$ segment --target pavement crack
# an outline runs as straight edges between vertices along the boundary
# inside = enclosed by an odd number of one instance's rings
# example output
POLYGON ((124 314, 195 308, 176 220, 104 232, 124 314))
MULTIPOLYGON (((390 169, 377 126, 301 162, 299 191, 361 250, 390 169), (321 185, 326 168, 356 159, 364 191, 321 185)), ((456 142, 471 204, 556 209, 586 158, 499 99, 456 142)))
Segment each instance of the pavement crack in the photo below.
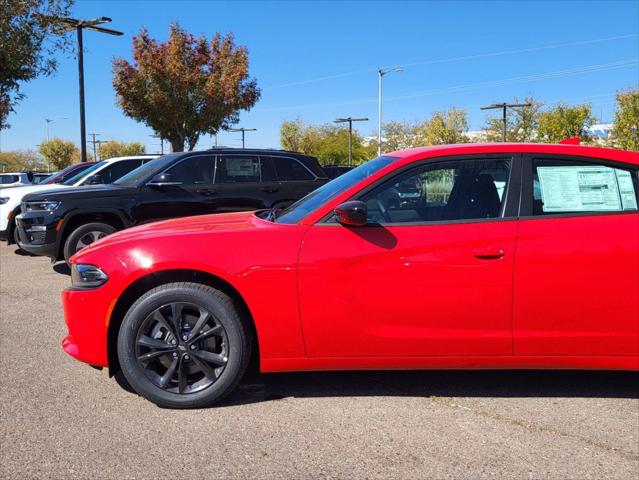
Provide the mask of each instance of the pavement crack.
POLYGON ((444 407, 467 411, 496 421, 503 422, 531 431, 573 439, 592 447, 604 450, 608 452, 615 453, 625 458, 632 460, 639 460, 639 454, 615 447, 578 435, 571 434, 563 431, 531 422, 527 422, 502 415, 481 410, 457 403, 449 399, 437 396, 431 396, 429 400, 444 407))

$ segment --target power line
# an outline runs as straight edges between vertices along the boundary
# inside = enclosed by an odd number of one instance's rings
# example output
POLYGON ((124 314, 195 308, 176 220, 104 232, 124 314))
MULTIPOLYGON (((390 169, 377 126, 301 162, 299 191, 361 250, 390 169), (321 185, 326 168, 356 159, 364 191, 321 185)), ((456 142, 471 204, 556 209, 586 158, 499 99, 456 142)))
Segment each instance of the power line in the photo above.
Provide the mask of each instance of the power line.
MULTIPOLYGON (((556 44, 527 48, 475 54, 414 62, 397 65, 395 67, 407 68, 417 66, 429 65, 476 59, 502 56, 523 53, 528 53, 553 49, 593 44, 609 41, 620 40, 639 37, 639 34, 627 34, 608 37, 556 44)), ((376 68, 369 68, 346 72, 304 80, 266 87, 262 90, 270 90, 303 85, 368 73, 376 71, 376 68)))
MULTIPOLYGON (((456 93, 494 87, 534 82, 554 78, 560 78, 580 75, 595 72, 606 71, 639 65, 639 59, 627 59, 608 63, 589 65, 574 68, 515 77, 490 81, 465 84, 437 89, 412 92, 386 97, 386 100, 401 100, 452 93, 456 93)), ((365 98, 341 102, 331 102, 268 108, 253 110, 257 112, 267 112, 284 111, 294 109, 302 109, 349 106, 373 103, 378 100, 374 96, 365 98)))

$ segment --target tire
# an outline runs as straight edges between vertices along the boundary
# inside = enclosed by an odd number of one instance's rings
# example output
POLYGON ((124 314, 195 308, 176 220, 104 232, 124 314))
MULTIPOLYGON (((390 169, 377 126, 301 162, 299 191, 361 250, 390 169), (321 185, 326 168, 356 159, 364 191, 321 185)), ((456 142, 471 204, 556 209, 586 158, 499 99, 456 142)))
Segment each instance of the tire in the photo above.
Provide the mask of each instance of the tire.
POLYGON ((116 228, 108 224, 97 222, 92 222, 78 227, 69 234, 64 244, 63 253, 65 261, 68 263, 70 258, 78 251, 97 240, 115 232, 116 228))
POLYGON ((199 408, 211 406, 232 392, 241 381, 251 358, 252 332, 247 321, 239 312, 232 299, 225 294, 206 285, 180 282, 163 285, 151 290, 138 299, 127 312, 118 333, 117 354, 123 374, 135 392, 159 406, 169 408, 199 408), (179 319, 176 330, 175 318, 179 319))

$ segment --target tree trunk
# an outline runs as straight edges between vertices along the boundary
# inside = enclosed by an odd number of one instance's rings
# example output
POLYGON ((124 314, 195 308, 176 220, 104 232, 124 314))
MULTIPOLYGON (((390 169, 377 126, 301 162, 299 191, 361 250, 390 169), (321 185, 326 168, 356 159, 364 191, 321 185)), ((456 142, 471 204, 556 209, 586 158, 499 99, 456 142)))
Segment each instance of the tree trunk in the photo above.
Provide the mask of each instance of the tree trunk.
POLYGON ((184 140, 177 137, 167 139, 171 142, 172 152, 183 152, 184 150, 184 140))

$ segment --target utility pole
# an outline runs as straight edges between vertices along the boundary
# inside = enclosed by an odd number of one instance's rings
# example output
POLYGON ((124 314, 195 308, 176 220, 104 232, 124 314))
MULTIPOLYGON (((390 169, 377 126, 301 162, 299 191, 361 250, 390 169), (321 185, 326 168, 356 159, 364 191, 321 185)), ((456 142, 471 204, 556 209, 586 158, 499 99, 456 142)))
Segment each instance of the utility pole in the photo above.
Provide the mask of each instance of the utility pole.
POLYGON ((352 164, 352 126, 353 122, 364 121, 368 121, 368 118, 359 118, 348 117, 344 118, 339 118, 333 121, 336 123, 349 123, 348 152, 348 166, 350 167, 352 164))
POLYGON ((79 84, 80 120, 81 140, 80 138, 81 158, 82 163, 87 161, 86 152, 86 134, 85 111, 84 86, 83 49, 83 30, 86 29, 117 36, 123 35, 123 32, 118 31, 97 26, 101 24, 111 22, 111 19, 107 17, 101 17, 87 20, 77 19, 66 17, 60 17, 42 16, 55 22, 67 25, 64 32, 76 30, 78 46, 78 62, 79 84))
POLYGON ((160 141, 161 153, 159 154, 164 155, 164 140, 162 136, 158 134, 153 134, 155 135, 148 135, 153 138, 158 138, 160 141))
POLYGON ((388 73, 395 72, 400 72, 403 70, 397 67, 391 68, 378 68, 377 72, 378 74, 378 156, 381 155, 382 141, 382 77, 388 73))
POLYGON ((93 139, 88 142, 92 143, 93 149, 94 161, 97 161, 98 157, 97 158, 96 145, 97 144, 103 143, 99 140, 96 140, 96 136, 98 136, 101 134, 91 133, 89 134, 92 138, 93 139))
POLYGON ((257 131, 257 129, 253 128, 229 128, 228 131, 237 132, 242 132, 242 147, 244 150, 245 146, 245 132, 250 131, 257 131))
POLYGON ((502 130, 502 141, 506 143, 507 133, 507 109, 510 108, 527 107, 531 107, 533 103, 518 104, 499 103, 481 107, 480 108, 481 110, 502 109, 502 123, 503 121, 502 130))

